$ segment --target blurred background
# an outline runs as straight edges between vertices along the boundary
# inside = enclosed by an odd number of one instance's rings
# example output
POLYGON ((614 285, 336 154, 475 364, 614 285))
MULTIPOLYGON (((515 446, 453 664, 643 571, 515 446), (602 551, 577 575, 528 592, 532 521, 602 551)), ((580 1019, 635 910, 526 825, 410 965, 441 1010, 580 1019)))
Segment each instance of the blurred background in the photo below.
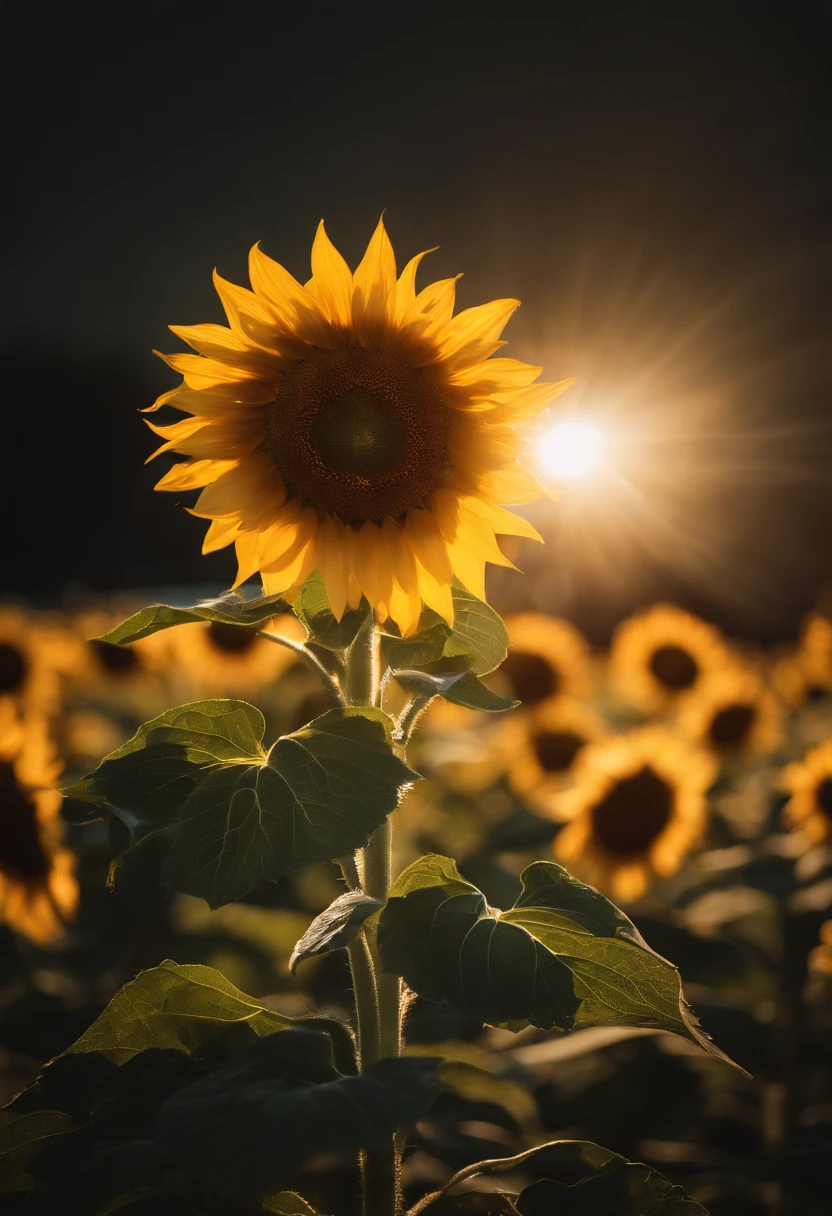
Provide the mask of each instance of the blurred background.
POLYGON ((193 583, 225 587, 233 577, 230 552, 200 557, 201 524, 150 489, 163 469, 142 464, 154 445, 137 411, 176 380, 150 352, 180 347, 165 325, 221 319, 210 270, 244 283, 247 250, 256 241, 303 279, 318 218, 354 265, 383 207, 399 258, 431 246, 430 278, 462 271, 460 306, 511 294, 524 301, 507 332, 513 355, 543 365, 544 378, 578 377, 552 416, 589 420, 605 432, 607 472, 534 517, 551 543, 529 573, 546 605, 603 642, 622 615, 655 599, 675 599, 736 633, 768 642, 791 636, 830 571, 832 424, 828 355, 830 223, 826 112, 827 5, 563 4, 546 20, 442 18, 295 17, 272 3, 136 3, 118 8, 89 0, 72 5, 4 1, 3 14, 11 53, 3 81, 11 181, 4 192, 6 284, 0 361, 7 400, 5 483, 15 524, 1 591, 47 606, 94 591, 193 583))

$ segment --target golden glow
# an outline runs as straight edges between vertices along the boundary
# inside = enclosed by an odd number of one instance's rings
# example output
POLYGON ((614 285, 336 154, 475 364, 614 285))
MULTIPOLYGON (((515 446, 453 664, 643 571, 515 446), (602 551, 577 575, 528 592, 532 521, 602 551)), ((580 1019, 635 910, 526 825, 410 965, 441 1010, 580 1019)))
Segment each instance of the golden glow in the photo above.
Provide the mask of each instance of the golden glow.
POLYGON ((547 472, 556 479, 571 481, 583 478, 599 468, 603 458, 605 446, 604 434, 595 424, 583 422, 561 422, 550 428, 541 437, 538 456, 541 463, 547 472))

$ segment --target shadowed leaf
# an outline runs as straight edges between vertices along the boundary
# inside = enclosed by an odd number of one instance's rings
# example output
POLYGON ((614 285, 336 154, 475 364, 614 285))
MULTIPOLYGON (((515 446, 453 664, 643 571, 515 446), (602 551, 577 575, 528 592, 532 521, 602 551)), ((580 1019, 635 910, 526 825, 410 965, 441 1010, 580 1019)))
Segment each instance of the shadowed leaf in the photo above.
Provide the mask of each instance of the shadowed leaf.
POLYGON ((519 705, 518 701, 503 697, 493 692, 472 672, 456 672, 445 675, 436 675, 414 669, 395 671, 395 680, 410 693, 417 693, 425 697, 443 696, 449 702, 474 710, 489 712, 501 712, 519 705))
POLYGON ((364 921, 384 906, 383 902, 356 890, 346 892, 338 897, 321 913, 314 919, 307 930, 296 944, 289 962, 290 969, 293 973, 300 962, 307 958, 348 946, 358 934, 364 921))
POLYGON ((220 623, 250 628, 259 628, 276 615, 291 611, 290 606, 278 595, 245 600, 235 592, 227 596, 185 608, 179 608, 162 604, 151 605, 142 609, 98 639, 103 642, 126 645, 138 641, 159 631, 183 624, 203 621, 220 623))
POLYGON ((642 1164, 629 1162, 623 1157, 588 1141, 554 1141, 513 1156, 482 1161, 461 1170, 450 1179, 441 1190, 427 1196, 415 1206, 411 1215, 430 1211, 439 1202, 462 1212, 481 1208, 478 1200, 482 1197, 488 1210, 525 1216, 638 1216, 707 1216, 706 1208, 688 1197, 682 1187, 671 1183, 654 1169, 642 1164), (534 1178, 518 1192, 516 1186, 496 1193, 506 1206, 491 1205, 496 1194, 487 1180, 504 1174, 521 1179, 534 1178))
POLYGON ((379 923, 379 946, 385 970, 402 976, 412 989, 427 999, 441 1001, 493 1025, 517 1030, 530 1023, 547 1030, 565 1031, 591 1026, 640 1026, 672 1032, 727 1060, 702 1032, 683 998, 678 970, 648 948, 629 919, 596 891, 576 881, 561 866, 537 861, 522 873, 523 890, 514 907, 505 913, 489 907, 480 891, 461 877, 453 860, 429 854, 407 868, 393 887, 379 923))
POLYGON ((0 1193, 5 1194, 28 1191, 33 1184, 26 1168, 29 1160, 37 1154, 51 1138, 69 1131, 73 1125, 72 1120, 63 1112, 49 1110, 20 1113, 5 1110, 0 1112, 0 1193))
POLYGON ((391 720, 377 708, 350 708, 328 711, 295 733, 280 738, 267 754, 262 745, 265 723, 259 711, 244 702, 218 699, 178 707, 143 725, 134 738, 105 758, 95 771, 64 792, 70 797, 91 802, 109 811, 129 832, 131 849, 155 833, 165 833, 169 846, 162 875, 169 887, 205 898, 213 908, 233 901, 282 874, 337 857, 363 846, 397 804, 406 785, 419 778, 391 750, 391 720))
POLYGON ((436 1060, 383 1058, 356 1076, 343 1076, 334 1066, 331 1043, 325 1035, 297 1029, 276 1034, 251 1045, 223 1069, 175 1094, 162 1107, 156 1125, 156 1142, 179 1168, 234 1198, 252 1198, 269 1193, 305 1160, 322 1151, 353 1155, 360 1149, 386 1146, 397 1128, 414 1124, 427 1110, 436 1096, 436 1060))

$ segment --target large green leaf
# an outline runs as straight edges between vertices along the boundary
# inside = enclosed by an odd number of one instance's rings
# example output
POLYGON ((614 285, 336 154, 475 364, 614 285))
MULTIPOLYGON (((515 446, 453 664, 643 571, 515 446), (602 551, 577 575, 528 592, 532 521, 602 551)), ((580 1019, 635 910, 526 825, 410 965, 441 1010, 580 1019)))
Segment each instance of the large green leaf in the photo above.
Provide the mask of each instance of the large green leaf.
POLYGON ((453 629, 432 609, 424 609, 416 633, 405 639, 387 636, 383 639, 385 661, 394 670, 425 668, 432 671, 445 673, 452 669, 472 671, 476 675, 486 674, 500 665, 505 658, 510 641, 501 617, 488 605, 456 582, 452 588, 454 623, 453 629))
POLYGON ((229 903, 282 874, 337 857, 362 846, 396 806, 406 785, 419 778, 392 752, 390 719, 376 708, 348 708, 329 711, 295 733, 280 738, 267 753, 262 745, 265 723, 259 711, 242 701, 202 701, 173 709, 141 727, 134 738, 105 758, 96 770, 65 792, 68 796, 90 802, 108 811, 128 830, 131 849, 153 834, 164 833, 169 845, 162 876, 169 886, 206 899, 213 908, 229 903))
POLYGON ((460 1170, 440 1190, 427 1196, 416 1205, 411 1214, 426 1212, 430 1216, 431 1210, 438 1202, 444 1211, 458 1207, 461 1213, 485 1206, 493 1213, 527 1216, 636 1216, 707 1216, 706 1208, 688 1197, 682 1187, 671 1183, 651 1167, 627 1161, 624 1157, 587 1141, 554 1141, 513 1156, 482 1161, 460 1170), (493 1179, 507 1174, 515 1184, 495 1191, 493 1179), (475 1202, 480 1197, 484 1200, 483 1206, 475 1202))
POLYGON ((321 1151, 353 1155, 361 1148, 380 1148, 390 1144, 395 1129, 413 1124, 425 1113, 437 1095, 435 1059, 383 1058, 354 1076, 345 1076, 335 1069, 330 1040, 324 1035, 296 1028, 264 1038, 237 1055, 229 1065, 172 1096, 161 1109, 155 1128, 157 1144, 185 1174, 200 1178, 219 1193, 241 1198, 255 1198, 277 1187, 303 1162, 321 1151))
POLYGON ((181 965, 168 960, 143 972, 119 991, 92 1025, 68 1050, 66 1054, 97 1053, 121 1066, 138 1053, 151 1048, 171 1048, 190 1055, 225 1027, 242 1024, 258 1035, 268 1035, 291 1026, 294 1021, 267 1008, 238 989, 218 971, 211 967, 195 964, 181 965))
POLYGON ((290 611, 289 605, 278 595, 246 600, 236 592, 222 598, 183 608, 160 604, 151 605, 142 609, 98 639, 103 642, 126 645, 137 641, 159 631, 182 624, 205 621, 257 629, 276 615, 290 611))
POLYGON ((70 1130, 74 1124, 68 1115, 59 1111, 45 1110, 18 1114, 0 1109, 0 1195, 28 1191, 33 1183, 26 1169, 28 1162, 54 1137, 70 1130))
POLYGON ((346 650, 355 638, 369 611, 369 606, 364 599, 359 609, 348 609, 339 621, 332 612, 324 578, 320 571, 315 570, 307 578, 294 605, 294 611, 306 629, 310 641, 329 650, 338 651, 346 650))
POLYGON ((290 971, 294 972, 298 964, 304 959, 346 947, 355 939, 365 920, 383 908, 383 902, 366 895, 360 889, 341 894, 322 912, 312 922, 295 946, 289 962, 290 971))
MULTIPOLYGON (((344 1077, 358 1074, 353 1035, 342 1022, 324 1017, 287 1018, 236 989, 220 972, 203 965, 179 965, 169 961, 144 972, 122 989, 80 1039, 43 1069, 39 1077, 0 1116, 0 1158, 15 1190, 36 1189, 42 1197, 62 1199, 67 1210, 91 1211, 116 1210, 145 1195, 151 1203, 155 1194, 163 1211, 173 1201, 164 1183, 171 1169, 162 1144, 153 1144, 152 1130, 159 1109, 172 1095, 227 1066, 253 1044, 292 1027, 302 1026, 304 1033, 322 1041, 344 1077)), ((261 1210, 307 1216, 303 1201, 290 1195, 274 1195, 274 1188, 261 1210)))
POLYGON ((489 907, 481 892, 461 877, 453 860, 429 854, 407 867, 394 886, 379 922, 379 946, 385 970, 402 976, 412 989, 427 999, 443 1001, 492 1025, 518 1029, 530 1023, 547 1030, 565 1031, 591 1026, 639 1026, 673 1032, 726 1059, 703 1033, 684 1000, 677 968, 650 950, 630 921, 598 892, 576 881, 561 866, 538 861, 523 871, 523 891, 512 909, 504 913, 489 907))

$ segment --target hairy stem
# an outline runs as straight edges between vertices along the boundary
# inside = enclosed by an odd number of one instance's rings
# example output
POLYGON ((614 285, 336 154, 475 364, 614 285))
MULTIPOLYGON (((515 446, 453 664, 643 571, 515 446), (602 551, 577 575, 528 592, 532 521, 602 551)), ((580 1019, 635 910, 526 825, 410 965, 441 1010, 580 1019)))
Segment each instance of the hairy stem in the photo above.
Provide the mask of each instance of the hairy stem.
POLYGON ((344 694, 336 677, 329 671, 320 658, 302 643, 294 641, 281 635, 272 633, 265 630, 256 630, 257 636, 262 637, 291 651, 299 658, 313 666, 323 681, 338 706, 346 705, 344 694))
MULTIPOLYGON (((363 932, 350 949, 349 956, 352 969, 359 1033, 361 1065, 365 1067, 381 1057, 400 1055, 401 1007, 400 978, 384 973, 374 938, 363 932), (369 988, 368 975, 373 979, 373 988, 369 988)), ((400 1146, 392 1136, 388 1147, 364 1152, 361 1158, 364 1216, 397 1216, 401 1209, 400 1172, 400 1146)), ((378 636, 372 615, 368 614, 346 656, 345 692, 347 705, 378 706, 380 693, 379 684, 378 636)), ((391 883, 393 828, 389 818, 372 837, 357 860, 364 893, 386 902, 391 883)))

